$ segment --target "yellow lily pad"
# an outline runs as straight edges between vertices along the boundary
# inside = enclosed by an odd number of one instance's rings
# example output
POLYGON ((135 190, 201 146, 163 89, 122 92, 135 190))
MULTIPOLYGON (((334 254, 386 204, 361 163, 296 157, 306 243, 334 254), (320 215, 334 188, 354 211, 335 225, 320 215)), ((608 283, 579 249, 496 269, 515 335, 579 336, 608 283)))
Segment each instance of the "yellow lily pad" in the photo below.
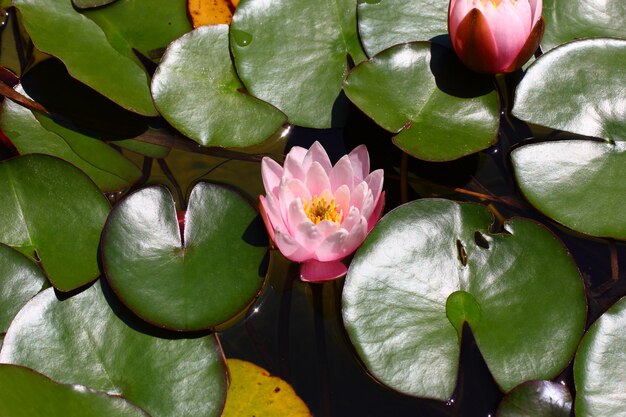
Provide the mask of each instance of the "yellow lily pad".
POLYGON ((227 359, 226 362, 230 378, 230 383, 227 394, 226 402, 222 417, 311 417, 312 415, 305 403, 299 398, 291 386, 279 377, 272 376, 264 369, 252 363, 237 359, 227 359))

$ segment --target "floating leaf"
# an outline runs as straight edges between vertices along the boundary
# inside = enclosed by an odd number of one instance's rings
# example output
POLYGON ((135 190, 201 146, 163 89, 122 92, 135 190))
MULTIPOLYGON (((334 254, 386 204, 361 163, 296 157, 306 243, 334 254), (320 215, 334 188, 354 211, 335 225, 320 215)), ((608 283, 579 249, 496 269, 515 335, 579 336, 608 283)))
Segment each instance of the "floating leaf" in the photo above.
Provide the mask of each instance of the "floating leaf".
POLYGON ((11 321, 25 303, 43 289, 46 284, 46 279, 42 272, 31 260, 15 250, 3 244, 0 244, 0 333, 5 333, 11 321))
POLYGON ((99 275, 98 250, 100 235, 109 210, 109 203, 87 176, 70 164, 56 158, 44 155, 27 155, 0 163, 0 193, 3 197, 0 201, 0 242, 18 248, 24 253, 40 259, 42 266, 53 285, 61 291, 69 291, 79 287, 93 280, 99 275))
POLYGON ((522 384, 511 391, 504 399, 498 408, 497 417, 570 417, 572 405, 572 398, 570 393, 564 385, 548 381, 531 381, 522 384))
POLYGON ((59 384, 40 374, 30 369, 12 365, 0 365, 0 402, 2 406, 0 416, 7 417, 34 417, 38 416, 55 417, 83 417, 87 415, 91 417, 149 417, 145 412, 121 398, 94 391, 86 388, 59 384))
POLYGON ((488 77, 471 72, 464 67, 454 53, 444 47, 431 43, 421 42, 396 46, 355 67, 346 79, 344 88, 348 98, 385 129, 396 134, 393 142, 404 151, 420 159, 439 161, 453 160, 486 148, 496 142, 499 119, 498 98, 492 83, 488 77))
POLYGON ((230 43, 238 74, 247 88, 253 95, 274 105, 288 116, 290 123, 305 127, 324 128, 342 124, 340 92, 343 80, 348 70, 348 55, 357 63, 366 58, 359 44, 356 23, 356 0, 311 1, 307 0, 277 0, 270 3, 262 0, 250 0, 240 4, 233 18, 230 43))
POLYGON ((575 412, 577 417, 589 417, 622 416, 626 415, 626 375, 623 371, 626 367, 626 318, 626 298, 622 298, 606 312, 590 327, 582 341, 577 353, 574 368, 574 375, 576 390, 575 412))
POLYGON ((610 39, 589 39, 574 42, 561 46, 541 56, 528 70, 516 90, 513 113, 517 117, 528 122, 577 134, 613 140, 626 140, 626 107, 624 103, 624 89, 617 86, 623 86, 626 75, 626 40, 610 39))
POLYGON ((235 10, 236 5, 234 1, 228 0, 188 0, 188 10, 192 20, 194 29, 205 25, 230 24, 232 20, 232 16, 235 10))
POLYGON ((86 9, 104 6, 112 3, 118 0, 72 0, 72 3, 76 8, 81 9, 86 9))
POLYGON ((391 211, 376 225, 354 257, 343 290, 343 316, 348 335, 369 372, 381 382, 406 394, 443 400, 453 395, 457 373, 462 322, 469 324, 481 353, 495 380, 505 392, 524 381, 532 379, 549 379, 557 375, 570 361, 583 331, 586 313, 584 286, 576 266, 559 240, 544 227, 532 221, 516 218, 505 223, 504 232, 495 234, 487 231, 492 218, 485 207, 475 204, 460 204, 447 200, 423 199, 399 207, 391 211))
POLYGON ((18 364, 32 368, 66 384, 79 384, 115 395, 121 395, 144 409, 154 417, 179 416, 200 417, 219 416, 224 404, 226 389, 226 374, 222 356, 215 336, 186 339, 159 333, 157 329, 150 328, 123 309, 108 288, 103 291, 99 283, 61 302, 52 289, 45 290, 28 303, 17 316, 8 330, 0 355, 0 362, 18 364))
POLYGON ((260 416, 269 417, 280 417, 284 416, 295 417, 308 417, 312 415, 305 403, 299 398, 291 386, 286 382, 278 377, 272 376, 264 369, 246 361, 235 359, 227 359, 226 362, 230 378, 230 383, 227 394, 226 403, 222 417, 260 416))
POLYGON ((250 146, 261 142, 276 132, 285 121, 285 116, 270 105, 245 93, 233 67, 228 46, 228 25, 219 25, 199 28, 172 43, 165 54, 152 82, 152 91, 156 105, 167 120, 184 134, 205 146, 250 146))
POLYGON ((415 1, 397 0, 358 0, 358 25, 360 37, 366 52, 371 57, 395 45, 408 42, 433 40, 445 43, 449 43, 447 23, 449 0, 419 0, 415 1))
POLYGON ((107 278, 124 304, 147 321, 169 329, 182 330, 207 329, 227 321, 247 306, 261 289, 263 278, 261 264, 267 251, 267 236, 255 210, 236 191, 214 184, 200 183, 192 190, 185 219, 184 238, 182 244, 173 199, 165 187, 149 187, 132 194, 114 208, 110 216, 103 237, 103 260, 107 278))
POLYGON ((626 27, 623 22, 626 15, 626 3, 622 0, 570 0, 566 1, 554 0, 543 0, 543 15, 546 21, 546 29, 541 44, 543 51, 549 50, 560 44, 581 38, 594 37, 609 37, 626 38, 626 27))
POLYGON ((524 145, 514 150, 511 155, 514 174, 520 189, 528 201, 545 214, 562 224, 576 231, 593 236, 626 239, 626 213, 623 209, 626 186, 624 179, 626 175, 626 142, 617 142, 613 143, 587 140, 562 140, 557 141, 524 145))

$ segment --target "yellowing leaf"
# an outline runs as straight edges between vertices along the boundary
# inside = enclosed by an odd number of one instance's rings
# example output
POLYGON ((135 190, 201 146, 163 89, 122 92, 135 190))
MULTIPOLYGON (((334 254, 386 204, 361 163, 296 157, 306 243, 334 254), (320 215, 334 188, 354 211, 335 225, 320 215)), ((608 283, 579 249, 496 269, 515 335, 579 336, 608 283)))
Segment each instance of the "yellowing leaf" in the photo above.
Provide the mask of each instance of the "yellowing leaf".
POLYGON ((188 0, 188 10, 192 20, 193 27, 195 28, 206 25, 227 24, 231 24, 232 16, 239 1, 221 0, 188 0))
POLYGON ((227 394, 226 402, 222 417, 311 417, 312 415, 305 403, 299 398, 291 386, 282 379, 272 376, 264 369, 246 361, 235 359, 227 359, 226 362, 230 377, 230 384, 227 394))

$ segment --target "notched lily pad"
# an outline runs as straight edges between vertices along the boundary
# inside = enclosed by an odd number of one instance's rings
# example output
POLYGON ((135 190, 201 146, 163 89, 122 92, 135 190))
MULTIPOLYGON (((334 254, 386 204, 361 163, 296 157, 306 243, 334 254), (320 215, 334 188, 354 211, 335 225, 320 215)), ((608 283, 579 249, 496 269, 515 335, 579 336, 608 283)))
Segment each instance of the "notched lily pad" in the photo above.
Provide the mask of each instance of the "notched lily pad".
POLYGON ((543 226, 530 220, 517 218, 506 222, 502 233, 491 233, 488 229, 493 219, 486 207, 475 204, 460 204, 447 200, 423 199, 399 207, 391 211, 376 225, 354 257, 343 290, 343 320, 350 338, 359 356, 371 374, 385 385, 410 395, 444 400, 450 398, 454 390, 458 367, 460 340, 456 329, 465 321, 469 324, 482 355, 495 380, 505 392, 522 382, 533 379, 549 379, 557 375, 570 361, 582 334, 586 316, 586 302, 583 283, 575 264, 559 240, 543 226))
POLYGON ((163 327, 176 330, 195 330, 211 328, 228 320, 246 307, 261 289, 265 273, 262 266, 268 243, 264 228, 254 208, 236 192, 226 187, 208 183, 198 183, 192 191, 185 219, 184 236, 182 243, 172 195, 163 187, 149 187, 132 194, 113 209, 106 226, 102 244, 103 263, 108 280, 124 304, 145 320, 163 327))
POLYGON ((384 51, 353 69, 343 85, 348 98, 383 128, 396 134, 392 141, 402 150, 420 159, 435 161, 453 160, 489 147, 497 140, 499 117, 499 106, 496 92, 491 78, 468 71, 453 52, 437 44, 426 42, 419 42, 395 46, 384 51))
POLYGON ((499 417, 570 417, 572 406, 572 397, 567 387, 559 383, 548 381, 530 381, 522 384, 513 389, 503 400, 500 404, 496 416, 499 417))
POLYGON ((156 72, 152 82, 152 92, 156 105, 166 119, 177 129, 200 144, 207 146, 240 147, 250 146, 261 142, 269 137, 285 123, 286 117, 274 107, 246 93, 236 74, 231 60, 228 43, 228 26, 223 25, 198 28, 175 41, 169 46, 156 72))
POLYGON ((69 291, 96 279, 100 272, 98 262, 98 250, 101 231, 110 209, 108 201, 88 177, 71 164, 51 156, 35 154, 18 157, 0 163, 0 221, 0 242, 15 247, 29 256, 38 258, 49 279, 56 288, 62 291, 69 291))
POLYGON ((575 412, 577 417, 590 417, 621 416, 626 415, 626 375, 623 371, 626 367, 626 298, 622 298, 604 313, 588 330, 579 347, 574 364, 574 377, 576 388, 575 412))

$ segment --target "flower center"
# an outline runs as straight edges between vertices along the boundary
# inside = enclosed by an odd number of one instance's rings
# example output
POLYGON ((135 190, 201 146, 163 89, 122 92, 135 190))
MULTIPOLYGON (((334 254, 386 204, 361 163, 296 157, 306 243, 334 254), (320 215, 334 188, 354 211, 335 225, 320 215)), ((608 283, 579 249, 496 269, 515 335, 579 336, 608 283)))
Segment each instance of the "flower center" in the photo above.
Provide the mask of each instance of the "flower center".
POLYGON ((324 220, 329 220, 336 223, 341 223, 343 212, 335 204, 335 200, 331 199, 330 203, 327 203, 325 199, 315 195, 310 202, 306 200, 303 200, 304 206, 304 211, 308 218, 315 224, 317 224, 324 220))

